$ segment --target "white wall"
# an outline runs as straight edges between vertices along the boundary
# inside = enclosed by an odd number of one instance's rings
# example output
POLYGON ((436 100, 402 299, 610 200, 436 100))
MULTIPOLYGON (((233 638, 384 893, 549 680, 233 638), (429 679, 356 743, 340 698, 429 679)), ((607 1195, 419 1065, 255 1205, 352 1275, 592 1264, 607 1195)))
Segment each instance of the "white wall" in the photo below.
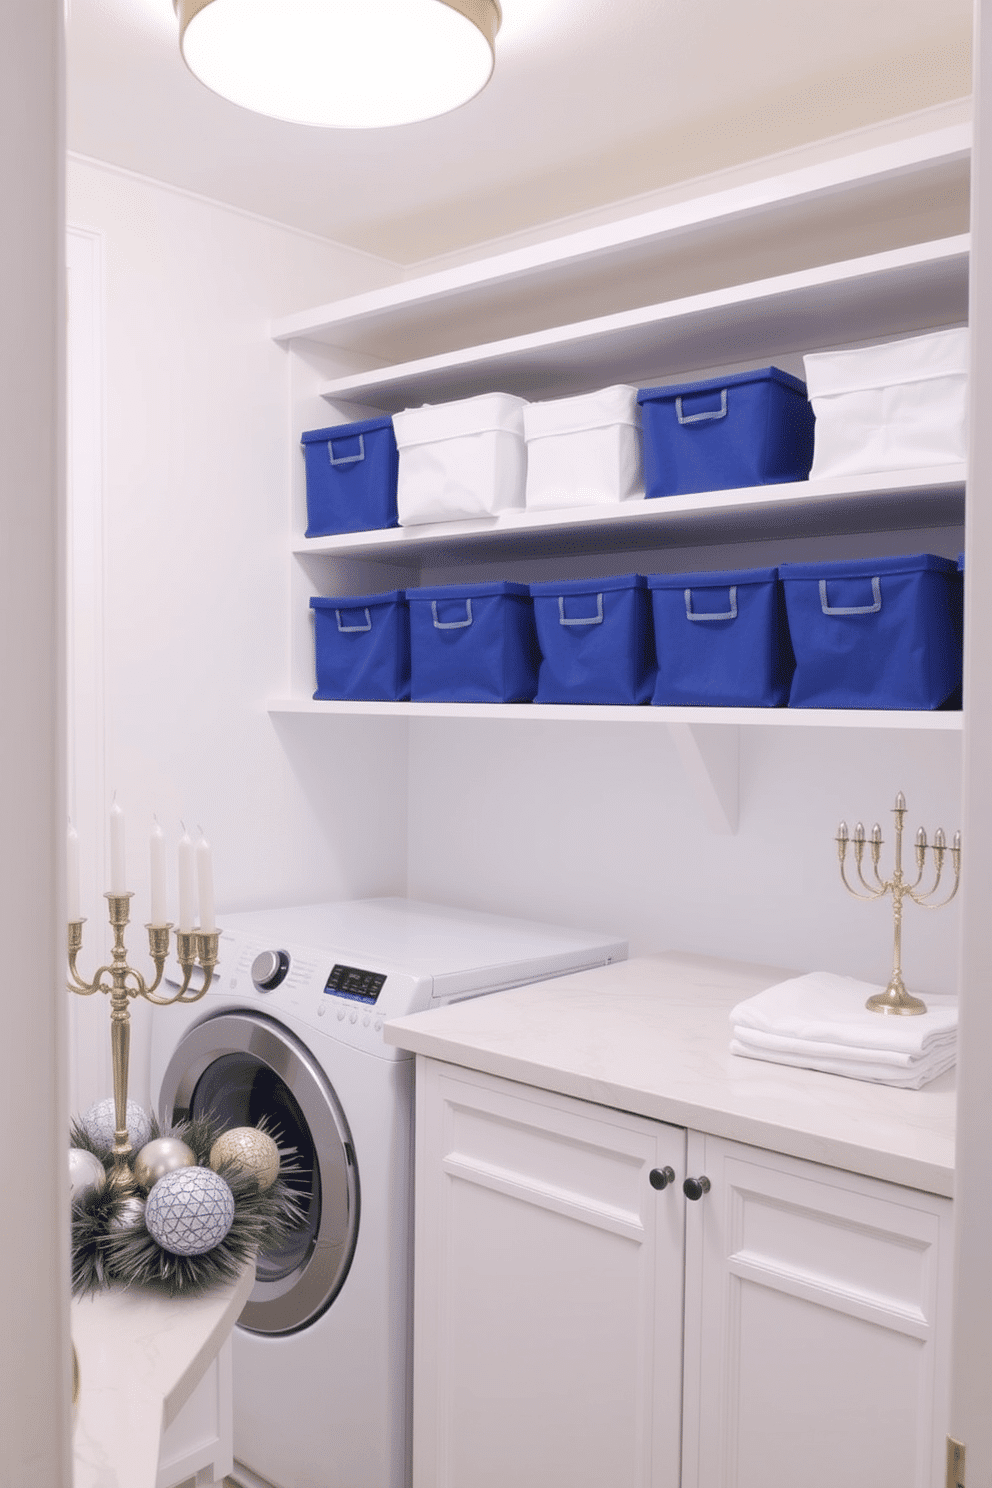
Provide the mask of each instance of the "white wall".
MULTIPOLYGON (((293 461, 299 460, 297 418, 327 421, 326 408, 297 385, 291 417, 289 356, 268 337, 269 318, 397 278, 395 267, 119 172, 71 159, 68 172, 68 221, 101 234, 104 265, 105 440, 103 466, 106 751, 105 811, 115 790, 128 815, 128 884, 135 890, 129 945, 138 967, 145 966, 149 834, 154 813, 173 843, 183 819, 192 830, 201 824, 213 845, 218 912, 270 904, 405 890, 406 809, 404 744, 400 732, 368 749, 355 720, 343 720, 340 737, 316 736, 270 720, 265 700, 288 691, 289 491, 293 461)), ((143 1098, 149 1008, 135 1007, 131 1092, 143 1098)), ((107 910, 102 899, 82 905, 87 920, 82 969, 93 970, 107 910)), ((74 1016, 91 1020, 98 1040, 104 1039, 109 1009, 103 997, 76 1001, 74 1016)), ((82 1077, 74 1092, 80 1105, 107 1093, 105 1072, 94 1070, 94 1089, 82 1077)), ((82 840, 82 858, 102 853, 103 843, 82 840)))

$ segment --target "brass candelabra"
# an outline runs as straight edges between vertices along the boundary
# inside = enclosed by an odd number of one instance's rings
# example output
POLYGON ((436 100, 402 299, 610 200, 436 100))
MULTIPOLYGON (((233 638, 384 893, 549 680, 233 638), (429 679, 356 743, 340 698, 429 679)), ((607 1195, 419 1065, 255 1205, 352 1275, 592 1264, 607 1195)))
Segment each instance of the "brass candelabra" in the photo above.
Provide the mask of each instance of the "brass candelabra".
POLYGON ((881 826, 875 823, 867 839, 863 823, 856 823, 852 840, 845 821, 840 822, 836 839, 841 877, 845 887, 856 898, 869 902, 891 895, 893 904, 894 942, 892 975, 884 992, 873 995, 865 1002, 868 1009, 882 1014, 911 1015, 925 1013, 927 1004, 907 992, 902 978, 901 945, 903 901, 907 899, 924 909, 942 908, 953 899, 959 887, 961 860, 961 833, 956 832, 949 850, 942 828, 936 829, 932 845, 928 844, 926 832, 921 828, 917 831, 915 841, 916 879, 908 882, 902 868, 902 842, 907 801, 900 791, 894 805, 895 825, 894 865, 891 878, 883 880, 879 871, 882 843, 881 826), (953 864, 954 885, 944 899, 936 902, 948 850, 953 864), (866 892, 852 886, 847 877, 846 857, 849 844, 853 846, 853 854, 859 883, 866 892), (922 889, 928 851, 933 856, 933 881, 929 889, 922 889), (866 877, 864 864, 866 846, 871 860, 870 877, 866 877))
POLYGON ((127 1127, 127 1098, 130 1040, 130 1002, 139 996, 157 1006, 196 1002, 208 989, 218 957, 219 931, 176 931, 176 953, 183 975, 182 984, 173 995, 159 996, 170 945, 171 923, 147 925, 150 955, 156 972, 150 983, 128 963, 124 938, 129 919, 130 892, 105 893, 114 940, 111 963, 100 967, 89 982, 77 972, 77 958, 82 946, 83 918, 68 921, 68 990, 86 997, 101 991, 109 994, 111 1001, 111 1045, 114 1092, 115 1130, 112 1152, 115 1164, 111 1181, 128 1190, 133 1184, 128 1159, 132 1149, 127 1127), (196 990, 190 984, 197 964, 203 969, 203 985, 196 990))

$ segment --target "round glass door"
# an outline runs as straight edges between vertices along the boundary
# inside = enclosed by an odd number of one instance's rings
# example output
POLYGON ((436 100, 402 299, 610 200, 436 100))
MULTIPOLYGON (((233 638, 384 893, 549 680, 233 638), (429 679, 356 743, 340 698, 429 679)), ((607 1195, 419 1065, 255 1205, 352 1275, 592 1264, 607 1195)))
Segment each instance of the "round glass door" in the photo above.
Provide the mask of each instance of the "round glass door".
POLYGON ((356 1159, 346 1120, 329 1080, 304 1045, 277 1021, 249 1012, 218 1013, 189 1030, 177 1046, 163 1078, 160 1105, 166 1121, 211 1115, 223 1128, 263 1123, 282 1149, 293 1149, 295 1170, 283 1173, 284 1180, 294 1192, 303 1218, 283 1244, 258 1255, 255 1286, 237 1326, 268 1334, 291 1333, 312 1323, 330 1305, 344 1283, 354 1253, 359 1221, 359 1185, 356 1159))

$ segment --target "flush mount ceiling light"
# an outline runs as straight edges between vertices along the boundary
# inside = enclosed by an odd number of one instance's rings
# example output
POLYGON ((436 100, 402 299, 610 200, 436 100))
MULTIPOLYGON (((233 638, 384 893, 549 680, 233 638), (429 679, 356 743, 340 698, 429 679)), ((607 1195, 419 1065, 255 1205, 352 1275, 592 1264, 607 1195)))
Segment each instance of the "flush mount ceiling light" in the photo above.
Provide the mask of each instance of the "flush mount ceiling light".
POLYGON ((172 0, 180 23, 180 46, 187 68, 213 92, 254 112, 289 122, 340 128, 368 128, 409 123, 443 114, 468 101, 484 87, 493 71, 495 37, 502 19, 498 0, 172 0))

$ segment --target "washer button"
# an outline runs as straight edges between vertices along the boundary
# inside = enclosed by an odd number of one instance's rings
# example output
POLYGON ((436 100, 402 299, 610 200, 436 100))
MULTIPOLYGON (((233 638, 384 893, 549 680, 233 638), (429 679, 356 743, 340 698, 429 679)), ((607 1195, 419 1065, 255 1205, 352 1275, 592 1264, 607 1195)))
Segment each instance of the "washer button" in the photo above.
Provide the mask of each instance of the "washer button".
POLYGON ((353 1024, 357 1023, 358 1016, 357 1011, 352 1011, 350 1015, 350 1022, 353 1024))
POLYGON ((323 1017, 326 1012, 326 1005, 322 1002, 317 1005, 317 1013, 318 1017, 323 1017))
POLYGON ((343 1021, 345 1017, 345 1011, 343 1008, 339 1008, 337 1012, 337 1017, 339 1021, 343 1021))
POLYGON ((367 1013, 363 1018, 363 1027, 369 1027, 370 1023, 370 1017, 367 1013))
POLYGON ((374 1029, 376 1032, 380 1032, 383 1026, 381 1020, 377 1019, 374 1025, 374 1029))

